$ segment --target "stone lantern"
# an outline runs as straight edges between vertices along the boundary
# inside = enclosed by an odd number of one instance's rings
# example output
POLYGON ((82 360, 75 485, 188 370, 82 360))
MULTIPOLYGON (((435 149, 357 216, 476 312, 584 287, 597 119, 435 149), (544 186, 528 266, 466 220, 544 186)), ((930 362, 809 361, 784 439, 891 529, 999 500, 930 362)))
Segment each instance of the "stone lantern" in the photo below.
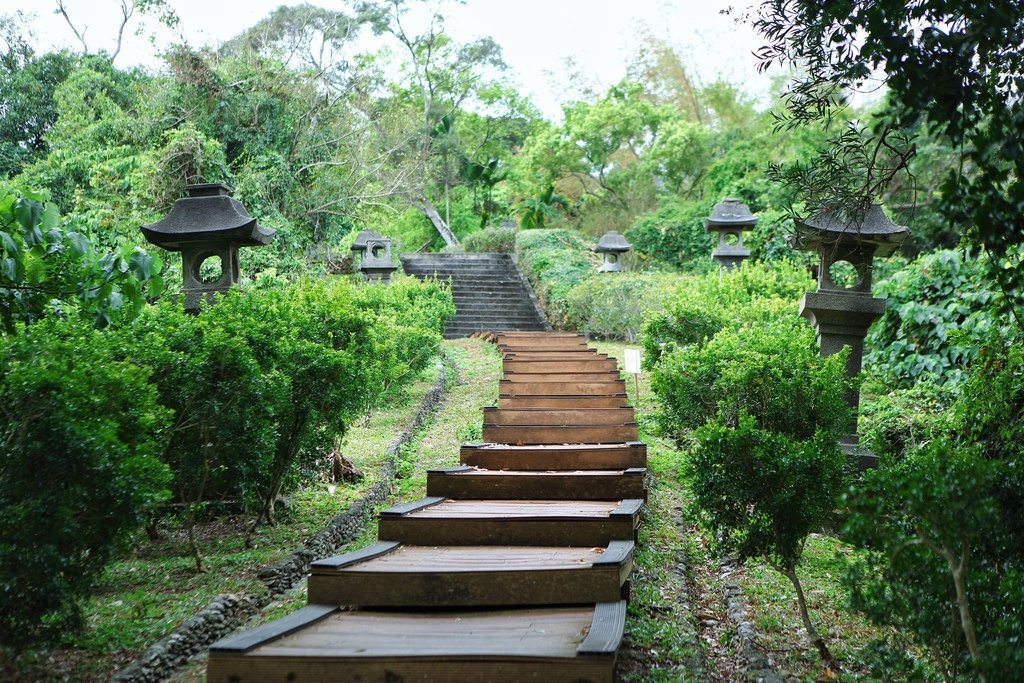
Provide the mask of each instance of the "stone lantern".
POLYGON ((261 246, 271 243, 276 231, 259 225, 238 201, 230 196, 230 189, 222 184, 198 184, 186 186, 187 196, 176 200, 167 215, 158 222, 141 227, 143 234, 150 243, 171 251, 180 251, 182 255, 183 287, 186 309, 197 310, 202 301, 212 302, 216 293, 224 293, 239 283, 240 275, 238 249, 244 246, 261 246))
POLYGON ((621 272, 625 270, 621 261, 621 255, 631 250, 631 246, 623 236, 614 231, 610 231, 601 237, 594 251, 603 255, 603 264, 598 268, 598 272, 621 272))
POLYGON ((753 215, 748 207, 737 199, 725 199, 714 206, 711 214, 706 220, 706 232, 718 234, 718 244, 712 255, 713 259, 719 264, 721 270, 732 270, 738 268, 746 258, 750 257, 750 252, 743 244, 743 232, 753 229, 758 219, 753 215))
POLYGON ((376 282, 388 283, 393 272, 400 266, 392 262, 391 253, 391 240, 374 233, 365 239, 365 252, 361 258, 361 262, 359 268, 366 280, 376 282))
POLYGON ((358 257, 360 263, 367 251, 367 242, 371 239, 382 239, 381 235, 375 231, 366 229, 359 232, 355 240, 350 248, 354 257, 358 257))
MULTIPOLYGON (((805 221, 796 220, 796 233, 788 240, 794 248, 819 253, 818 290, 804 294, 799 313, 816 327, 821 356, 828 356, 848 346, 852 349, 846 363, 846 374, 852 378, 860 372, 863 358, 864 340, 870 325, 885 312, 886 299, 871 297, 873 257, 891 256, 908 236, 907 227, 892 224, 878 204, 873 204, 860 219, 850 220, 834 212, 822 212, 805 221), (841 262, 849 263, 855 273, 856 281, 848 287, 836 282, 839 273, 833 269, 841 262)), ((841 439, 843 447, 850 453, 857 447, 856 418, 859 405, 859 392, 851 390, 845 397, 852 410, 851 432, 841 439)))

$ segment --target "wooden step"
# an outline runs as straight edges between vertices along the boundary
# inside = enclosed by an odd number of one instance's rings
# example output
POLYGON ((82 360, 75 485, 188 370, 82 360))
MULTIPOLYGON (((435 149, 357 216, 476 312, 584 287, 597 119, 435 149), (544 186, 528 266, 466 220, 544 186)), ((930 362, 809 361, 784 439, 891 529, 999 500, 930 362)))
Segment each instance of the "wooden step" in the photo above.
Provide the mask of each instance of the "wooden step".
POLYGON ((460 467, 427 471, 427 496, 457 499, 510 499, 563 500, 612 500, 637 498, 646 500, 646 469, 636 468, 613 470, 564 470, 548 471, 526 470, 487 470, 464 465, 460 467))
POLYGON ((206 674, 208 683, 347 682, 411 681, 437 683, 479 683, 523 681, 612 683, 615 655, 622 639, 626 610, 624 600, 587 606, 427 612, 348 610, 329 605, 309 605, 284 618, 212 645, 206 674))
POLYGON ((570 383, 584 383, 607 382, 621 379, 617 370, 596 372, 551 372, 529 373, 522 372, 506 373, 503 380, 515 383, 530 383, 547 382, 570 383))
POLYGON ((623 443, 638 440, 638 427, 635 423, 618 425, 576 425, 556 426, 498 425, 484 422, 482 432, 482 438, 485 442, 526 445, 553 444, 586 444, 623 443))
POLYGON ((378 539, 420 545, 524 545, 603 546, 613 540, 634 540, 643 500, 593 501, 486 500, 455 500, 429 496, 416 502, 395 506, 379 513, 378 539))
POLYGON ((532 408, 568 409, 591 408, 610 408, 629 407, 626 393, 619 394, 603 396, 599 395, 591 396, 554 396, 534 395, 512 396, 499 396, 497 408, 505 409, 532 408))
POLYGON ((503 353, 503 361, 544 361, 549 362, 560 361, 610 360, 606 354, 599 354, 591 350, 569 351, 511 351, 503 353))
POLYGON ((624 380, 609 374, 599 381, 583 382, 549 381, 512 381, 507 379, 499 381, 499 396, 576 396, 580 395, 599 396, 621 395, 626 393, 624 380))
POLYGON ((494 546, 417 546, 381 541, 362 550, 314 562, 308 582, 308 600, 312 603, 365 607, 466 607, 595 603, 623 599, 626 583, 632 568, 633 542, 616 540, 602 547, 494 546))
POLYGON ((610 470, 646 467, 647 448, 643 442, 634 441, 630 443, 615 444, 557 445, 539 445, 523 446, 499 444, 463 444, 460 450, 460 463, 484 469, 539 470, 610 470))
POLYGON ((493 407, 484 407, 483 412, 484 424, 491 424, 508 426, 513 425, 544 426, 619 425, 634 422, 634 409, 630 407, 604 408, 555 409, 538 407, 509 409, 493 407))
POLYGON ((503 361, 503 370, 505 375, 513 373, 583 373, 617 371, 617 362, 613 359, 604 359, 595 357, 590 359, 580 360, 558 360, 554 361, 536 360, 522 360, 512 359, 503 361))

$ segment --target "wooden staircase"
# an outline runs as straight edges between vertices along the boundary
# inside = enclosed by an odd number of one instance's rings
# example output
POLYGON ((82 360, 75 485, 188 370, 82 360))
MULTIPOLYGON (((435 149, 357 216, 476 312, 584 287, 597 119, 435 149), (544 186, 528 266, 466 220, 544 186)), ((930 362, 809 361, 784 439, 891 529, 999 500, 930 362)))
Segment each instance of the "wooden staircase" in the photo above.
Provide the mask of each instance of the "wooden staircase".
POLYGON ((484 443, 462 446, 459 467, 428 472, 427 497, 380 512, 378 542, 362 550, 314 563, 308 585, 308 605, 290 616, 217 643, 209 649, 208 680, 214 683, 349 681, 476 681, 610 682, 623 632, 636 531, 646 492, 646 446, 636 441, 637 431, 614 361, 592 351, 578 335, 520 332, 497 336, 505 370, 498 406, 485 409, 484 443))

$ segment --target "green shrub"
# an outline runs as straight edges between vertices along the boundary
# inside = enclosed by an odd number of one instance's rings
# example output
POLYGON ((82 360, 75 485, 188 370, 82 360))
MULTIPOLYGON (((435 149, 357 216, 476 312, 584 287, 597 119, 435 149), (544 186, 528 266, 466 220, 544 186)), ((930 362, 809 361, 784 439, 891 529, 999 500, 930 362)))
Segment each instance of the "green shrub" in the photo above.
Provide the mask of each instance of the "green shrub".
POLYGON ((860 433, 862 443, 878 456, 900 458, 908 451, 933 439, 948 431, 950 427, 950 408, 956 394, 947 386, 924 381, 908 389, 894 389, 884 394, 872 396, 865 390, 860 401, 860 433))
POLYGON ((1016 345, 987 344, 944 419, 937 416, 928 421, 930 439, 912 442, 889 457, 846 496, 851 514, 845 529, 848 538, 867 549, 848 575, 854 605, 873 620, 913 635, 934 655, 946 678, 984 676, 989 680, 1014 680, 1024 664, 1019 634, 1024 633, 1024 490, 1024 353, 1016 345))
POLYGON ((818 354, 814 332, 795 316, 767 323, 750 324, 736 330, 722 330, 704 344, 673 351, 661 359, 652 375, 652 386, 661 403, 660 420, 664 430, 680 439, 692 429, 692 450, 683 470, 693 489, 693 504, 728 549, 735 549, 741 558, 762 557, 793 583, 805 630, 828 665, 835 662, 811 621, 797 573, 805 538, 828 521, 841 488, 844 458, 837 441, 848 425, 849 409, 843 397, 845 352, 822 359, 818 354))
POLYGON ((562 229, 534 229, 520 231, 516 237, 516 249, 520 266, 545 306, 546 314, 554 326, 561 328, 572 327, 566 308, 566 297, 572 288, 595 273, 599 261, 591 250, 591 245, 580 232, 562 229))
POLYGON ((568 291, 564 306, 564 313, 571 327, 590 337, 625 340, 632 343, 638 339, 643 320, 647 316, 662 309, 665 300, 680 277, 669 274, 626 273, 596 274, 581 281, 568 291))
POLYGON ((988 277, 984 259, 957 250, 943 250, 924 255, 877 284, 874 294, 887 297, 888 305, 884 317, 872 326, 866 341, 865 370, 881 378, 891 386, 910 387, 922 380, 955 385, 965 380, 967 367, 977 355, 983 343, 993 331, 999 330, 1003 338, 1011 339, 1021 336, 1018 328, 1000 323, 994 304, 1000 296, 997 285, 988 277))
POLYGON ((653 367, 662 356, 678 348, 701 343, 722 329, 760 320, 771 320, 789 312, 797 313, 801 294, 814 288, 814 283, 806 269, 790 261, 782 260, 769 263, 747 262, 741 268, 728 272, 686 276, 666 299, 663 311, 648 315, 643 328, 642 338, 646 367, 653 367))
POLYGON ((712 253, 716 239, 705 230, 705 221, 714 205, 714 201, 686 202, 676 197, 661 198, 657 210, 640 216, 626 232, 625 236, 639 254, 684 270, 710 271, 712 263, 712 253))
POLYGON ((651 373, 652 388, 660 399, 659 421, 664 432, 677 438, 713 419, 721 419, 726 426, 735 427, 742 412, 756 417, 760 427, 802 440, 811 439, 820 429, 840 433, 847 428, 843 391, 848 382, 843 371, 845 352, 822 359, 819 354, 813 329, 795 314, 769 322, 758 322, 720 331, 705 344, 677 349, 662 357, 651 373))
POLYGON ((75 625, 80 617, 79 604, 95 584, 103 568, 129 535, 142 525, 152 507, 167 496, 168 470, 157 458, 160 441, 166 434, 170 413, 158 404, 155 388, 148 383, 149 370, 129 361, 117 360, 109 336, 75 320, 44 320, 0 340, 0 444, 0 594, 0 641, 15 647, 75 625))
POLYGON ((461 242, 464 251, 471 253, 513 253, 515 250, 517 230, 512 227, 493 227, 474 232, 464 238, 461 242))

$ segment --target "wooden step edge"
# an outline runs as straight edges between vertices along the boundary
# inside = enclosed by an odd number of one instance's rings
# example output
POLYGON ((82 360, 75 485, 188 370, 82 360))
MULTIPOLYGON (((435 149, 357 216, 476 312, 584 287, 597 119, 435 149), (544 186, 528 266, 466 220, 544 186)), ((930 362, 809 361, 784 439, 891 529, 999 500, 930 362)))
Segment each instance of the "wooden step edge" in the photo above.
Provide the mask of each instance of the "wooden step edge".
POLYGON ((335 570, 388 554, 397 548, 402 544, 392 541, 378 541, 373 544, 362 549, 341 555, 322 559, 312 562, 310 566, 312 571, 335 570))
POLYGON ((219 640, 210 646, 209 651, 213 653, 222 653, 243 654, 263 645, 291 634, 316 623, 339 611, 340 606, 311 604, 304 607, 282 618, 261 625, 251 630, 219 640))
POLYGON ((616 602, 596 603, 591 627, 587 635, 577 648, 577 654, 589 657, 614 657, 620 646, 624 633, 627 602, 623 600, 616 602))
POLYGON ((412 502, 395 505, 378 513, 380 518, 389 517, 400 517, 408 514, 443 502, 446 499, 442 497, 432 497, 428 496, 412 502))
POLYGON ((609 513, 611 518, 624 517, 634 518, 640 511, 645 503, 642 499, 622 499, 618 507, 609 513))

